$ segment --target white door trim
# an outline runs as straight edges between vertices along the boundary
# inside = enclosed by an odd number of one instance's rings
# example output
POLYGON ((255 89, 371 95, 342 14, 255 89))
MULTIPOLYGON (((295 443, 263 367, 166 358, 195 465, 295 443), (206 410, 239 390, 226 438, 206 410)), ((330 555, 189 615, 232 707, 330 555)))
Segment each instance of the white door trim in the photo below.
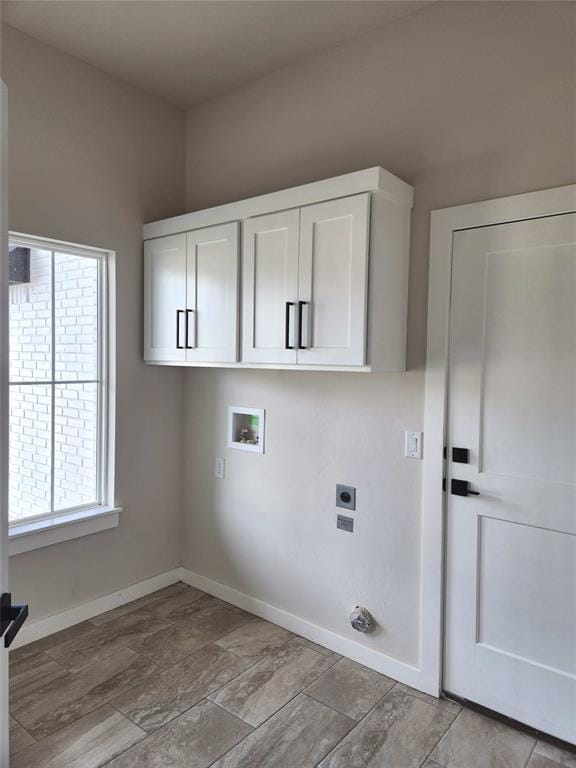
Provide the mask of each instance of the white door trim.
POLYGON ((433 695, 438 695, 442 688, 444 574, 444 526, 445 504, 442 482, 444 475, 443 451, 446 438, 447 401, 448 391, 448 343, 453 233, 457 230, 481 227, 572 212, 576 212, 576 184, 561 187, 432 211, 431 227, 428 305, 428 324, 424 429, 426 437, 426 446, 423 470, 422 503, 421 637, 420 650, 421 689, 433 695))
MULTIPOLYGON (((0 80, 0 450, 0 592, 9 590, 8 549, 8 415, 8 276, 8 185, 7 170, 8 152, 7 136, 8 122, 7 116, 8 102, 8 93, 4 82, 0 80)), ((0 652, 0 768, 7 768, 9 763, 8 748, 8 654, 1 647, 0 652)))

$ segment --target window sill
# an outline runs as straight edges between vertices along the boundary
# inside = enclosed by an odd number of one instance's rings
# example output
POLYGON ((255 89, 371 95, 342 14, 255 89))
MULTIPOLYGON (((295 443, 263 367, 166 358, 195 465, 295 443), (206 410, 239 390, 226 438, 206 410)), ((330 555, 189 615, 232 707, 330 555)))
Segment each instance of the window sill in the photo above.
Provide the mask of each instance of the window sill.
POLYGON ((12 526, 9 531, 9 555, 12 556, 66 541, 107 530, 118 526, 120 507, 101 506, 67 513, 46 519, 33 521, 12 526))

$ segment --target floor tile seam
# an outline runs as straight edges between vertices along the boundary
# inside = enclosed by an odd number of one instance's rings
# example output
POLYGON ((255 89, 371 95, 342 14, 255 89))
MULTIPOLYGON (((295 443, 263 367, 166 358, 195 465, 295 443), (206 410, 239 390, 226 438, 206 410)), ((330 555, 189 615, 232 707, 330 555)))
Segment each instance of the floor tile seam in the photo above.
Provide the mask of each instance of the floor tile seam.
MULTIPOLYGON (((51 731, 42 737, 35 737, 31 734, 38 744, 57 733, 74 724, 83 718, 93 713, 102 706, 109 704, 109 701, 105 700, 93 706, 83 713, 51 731)), ((72 704, 76 703, 79 699, 75 699, 70 703, 72 704)))
MULTIPOLYGON (((160 631, 167 629, 178 621, 178 616, 173 617, 170 613, 164 617, 156 617, 154 613, 155 603, 141 606, 131 611, 127 611, 115 618, 109 620, 100 624, 95 624, 93 620, 109 611, 106 611, 87 620, 94 628, 104 630, 109 624, 118 619, 129 617, 134 614, 142 613, 141 619, 151 618, 158 620, 165 620, 169 622, 168 626, 157 630, 150 635, 150 637, 160 631)), ((204 593, 189 601, 190 605, 197 602, 207 593, 204 593)), ((158 602, 161 602, 162 598, 158 598, 158 602)), ((181 608, 186 607, 181 605, 181 608)))
POLYGON ((544 759, 549 760, 554 766, 558 766, 558 768, 562 768, 562 763, 559 763, 551 758, 545 755, 540 755, 540 753, 536 752, 536 748, 538 745, 539 739, 536 737, 534 745, 530 754, 527 761, 523 767, 524 768, 528 768, 528 767, 533 756, 539 757, 538 756, 544 757, 544 759))
MULTIPOLYGON (((150 733, 146 732, 149 735, 153 735, 169 725, 205 700, 213 703, 209 696, 216 693, 229 684, 242 674, 250 669, 258 663, 259 658, 249 666, 240 671, 233 677, 205 695, 201 697, 195 702, 164 724, 150 733)), ((140 683, 136 683, 133 687, 115 697, 109 702, 115 709, 141 728, 141 726, 126 713, 119 709, 114 702, 117 699, 129 694, 133 690, 152 678, 154 674, 160 675, 176 666, 182 662, 176 662, 172 667, 166 668, 162 668, 156 673, 154 673, 140 683)), ((204 646, 185 658, 189 658, 208 646, 204 646)))
MULTIPOLYGON (((328 751, 320 760, 319 762, 315 764, 315 768, 319 766, 321 762, 327 758, 342 742, 355 728, 358 722, 328 705, 315 699, 303 691, 301 691, 266 720, 258 726, 254 727, 252 733, 256 732, 263 727, 266 722, 279 713, 299 696, 303 696, 306 698, 310 699, 324 707, 333 711, 341 717, 343 717, 350 722, 352 726, 349 731, 340 738, 333 748, 328 751)), ((239 744, 252 734, 249 734, 237 744, 239 744)), ((218 761, 216 761, 206 768, 210 768, 218 761)))
MULTIPOLYGON (((400 685, 396 680, 389 690, 363 715, 361 719, 357 721, 353 721, 356 725, 346 734, 342 738, 333 748, 329 753, 322 758, 320 762, 316 764, 315 768, 318 768, 323 761, 337 750, 337 749, 360 725, 392 692, 396 687, 401 693, 405 693, 413 699, 420 701, 425 704, 420 698, 398 687, 400 685)), ((424 759, 419 768, 423 767, 441 741, 442 741, 452 727, 462 711, 462 709, 454 718, 444 733, 440 736, 438 740, 427 754, 424 759)), ((323 702, 318 702, 324 704, 340 714, 343 714, 323 702)), ((310 693, 303 693, 310 698, 314 698, 310 693)), ((444 768, 443 764, 437 763, 444 768)), ((428 706, 435 706, 432 703, 428 706)))
MULTIPOLYGON (((25 748, 28 749, 34 747, 58 733, 74 723, 76 723, 84 717, 88 717, 88 715, 91 715, 98 711, 101 707, 109 706, 117 712, 124 717, 126 717, 123 712, 119 712, 114 705, 109 702, 105 702, 107 703, 101 704, 75 720, 73 720, 57 730, 50 733, 46 736, 44 736, 40 739, 35 739, 35 743, 25 748)), ((126 747, 120 752, 105 762, 100 764, 97 768, 104 768, 104 766, 108 765, 114 760, 121 755, 144 740, 149 735, 135 723, 132 724, 138 726, 138 730, 142 732, 142 738, 126 747)), ((132 723, 132 719, 131 721, 130 718, 125 718, 128 720, 132 723)), ((25 752, 22 749, 21 752, 25 752)))
POLYGON ((33 739, 35 743, 38 743, 40 740, 33 736, 23 724, 19 721, 17 717, 10 712, 9 713, 9 717, 10 717, 17 723, 19 727, 23 729, 26 733, 28 735, 33 739))
POLYGON ((116 755, 98 768, 103 768, 122 755, 146 741, 151 741, 156 736, 166 729, 174 724, 192 709, 204 702, 208 700, 204 697, 189 708, 153 732, 149 733, 140 726, 127 714, 118 709, 113 702, 109 702, 110 706, 117 712, 124 717, 131 723, 139 729, 143 734, 142 738, 133 744, 128 746, 116 755))
POLYGON ((133 744, 126 747, 104 763, 97 766, 97 768, 104 768, 109 765, 114 761, 137 746, 143 743, 146 739, 150 738, 150 734, 145 733, 143 737, 133 744))
MULTIPOLYGON (((349 718, 355 721, 354 722, 358 724, 364 720, 368 715, 372 713, 377 706, 400 684, 392 678, 387 678, 393 682, 392 683, 391 687, 368 709, 366 713, 357 720, 354 718, 349 718)), ((315 683, 320 679, 318 678, 309 684, 303 691, 309 697, 320 703, 325 704, 326 702, 321 701, 307 691, 315 683)), ((321 675, 328 673, 341 659, 336 662, 321 675)), ((326 705, 338 712, 340 711, 328 704, 326 705)), ((346 659, 348 657, 341 657, 346 659)))
POLYGON ((252 729, 252 730, 241 739, 220 755, 205 768, 210 768, 215 765, 220 760, 224 758, 228 754, 256 732, 261 726, 254 727, 249 723, 230 712, 222 706, 212 701, 206 697, 203 701, 209 702, 223 711, 228 715, 232 716, 252 729))
POLYGON ((237 715, 226 708, 223 704, 212 701, 208 696, 207 699, 238 719, 250 726, 255 731, 259 729, 296 699, 299 695, 306 695, 302 692, 305 689, 301 689, 292 696, 287 701, 282 704, 280 708, 276 710, 272 713, 263 721, 259 725, 255 726, 237 715))
MULTIPOLYGON (((258 618, 254 614, 249 614, 249 618, 245 619, 242 623, 227 631, 222 635, 215 640, 211 641, 215 643, 218 641, 223 639, 258 618)), ((234 615, 240 618, 244 618, 238 613, 224 606, 221 607, 229 613, 234 615)))
MULTIPOLYGON (((439 746, 442 742, 448 735, 451 730, 455 725, 457 721, 460 717, 464 711, 463 707, 458 714, 454 718, 452 722, 442 735, 438 740, 434 746, 430 751, 428 757, 429 759, 432 754, 439 746)), ((435 759, 435 761, 442 765, 439 761, 435 759)))
MULTIPOLYGON (((129 650, 135 653, 139 656, 144 656, 126 643, 120 646, 105 656, 99 659, 95 659, 85 666, 75 669, 74 668, 70 669, 66 667, 56 658, 50 655, 50 658, 62 668, 66 673, 74 675, 81 675, 93 667, 100 664, 105 660, 110 659, 117 655, 129 650)), ((116 642, 113 638, 110 643, 116 642)), ((78 652, 82 653, 82 649, 78 652)))
MULTIPOLYGON (((213 644, 218 640, 222 639, 253 619, 248 619, 248 620, 226 633, 215 639, 212 639, 198 648, 190 654, 187 654, 172 664, 166 665, 162 664, 146 655, 138 646, 141 641, 137 643, 129 644, 126 647, 154 663, 161 668, 165 670, 170 668, 181 662, 185 658, 200 650, 208 645, 213 644)), ((147 640, 153 637, 160 632, 165 631, 177 623, 178 619, 173 619, 169 625, 160 629, 143 639, 147 640)), ((231 613, 235 613, 228 609, 224 609, 231 613)), ((188 620, 192 617, 188 617, 182 621, 188 620)))
POLYGON ((364 720, 371 714, 374 712, 374 711, 391 692, 396 689, 398 684, 395 680, 393 684, 390 688, 362 717, 360 720, 356 721, 357 724, 359 724, 364 720))
POLYGON ((66 672, 71 671, 67 669, 60 663, 58 659, 51 655, 50 651, 52 651, 55 646, 51 646, 50 648, 41 650, 37 653, 43 654, 50 661, 58 665, 60 668, 66 672))
POLYGON ((317 703, 331 710, 342 717, 346 718, 348 720, 352 723, 352 727, 348 733, 355 729, 355 728, 360 722, 342 712, 329 704, 325 702, 320 701, 310 694, 304 690, 300 693, 307 698, 312 700, 317 703))
MULTIPOLYGON (((286 647, 289 643, 293 641, 293 636, 284 642, 274 650, 267 652, 257 659, 257 661, 261 661, 263 659, 271 656, 278 651, 286 647)), ((237 631, 242 627, 237 627, 221 637, 214 641, 213 640, 214 644, 218 645, 220 641, 225 640, 225 638, 237 631)), ((225 650, 239 658, 246 658, 246 656, 242 654, 238 653, 232 649, 224 648, 222 646, 218 646, 224 650, 225 650)))
POLYGON ((535 753, 536 748, 538 743, 538 739, 536 739, 534 743, 533 747, 527 760, 525 764, 524 768, 527 768, 531 760, 535 753))
POLYGON ((142 730, 146 737, 150 736, 162 729, 160 728, 153 732, 149 733, 144 729, 128 714, 119 709, 112 698, 112 700, 108 702, 107 701, 107 705, 111 706, 114 710, 124 717, 141 730, 142 730))
MULTIPOLYGON (((405 687, 399 690, 404 693, 424 703, 434 707, 448 714, 453 714, 449 710, 442 707, 438 702, 447 699, 440 699, 432 696, 430 697, 434 700, 430 701, 424 700, 424 699, 412 692, 412 690, 419 690, 417 689, 413 689, 403 684, 405 687)), ((454 715, 454 720, 463 711, 463 707, 459 704, 460 708, 454 715)), ((418 691, 420 693, 424 692, 418 691)))
POLYGON ((116 755, 100 765, 96 768, 104 768, 109 765, 115 760, 131 750, 145 741, 150 739, 162 729, 159 729, 153 733, 148 733, 132 720, 129 716, 122 712, 110 701, 108 704, 117 712, 142 732, 143 736, 136 742, 126 747, 116 754, 116 755))
MULTIPOLYGON (((345 741, 376 708, 397 686, 397 682, 396 680, 389 690, 364 714, 360 720, 354 721, 355 725, 348 733, 344 735, 332 749, 316 764, 315 768, 318 768, 323 761, 336 751, 339 746, 345 741)), ((309 693, 304 693, 310 698, 314 698, 309 693)), ((322 704, 325 702, 318 702, 322 704)))
MULTIPOLYGON (((165 665, 152 658, 137 647, 137 644, 125 646, 126 648, 155 665, 162 671, 169 669, 173 666, 181 661, 181 659, 168 666, 165 665)), ((206 646, 201 646, 202 649, 206 646)), ((153 635, 149 636, 152 637, 153 635)))
MULTIPOLYGON (((242 718, 239 718, 240 719, 255 730, 260 728, 273 717, 281 711, 293 701, 300 695, 305 695, 304 690, 315 682, 325 673, 321 672, 303 688, 297 692, 287 701, 278 709, 270 715, 261 723, 257 726, 255 726, 250 723, 242 718)), ((238 718, 238 715, 231 712, 223 705, 213 701, 209 698, 212 694, 217 692, 213 692, 206 697, 210 701, 223 709, 230 714, 231 714, 238 718)), ((328 669, 324 670, 327 671, 333 667, 338 661, 334 661, 334 662, 328 669)), ((321 656, 323 655, 316 652, 314 652, 321 656)), ((257 665, 255 664, 249 669, 257 665)), ((321 704, 323 702, 317 702, 321 704)), ((246 672, 247 670, 243 670, 246 672)), ((260 660, 263 661, 264 659, 260 660)))
MULTIPOLYGON (((194 650, 177 659, 177 660, 169 664, 167 664, 160 662, 149 656, 140 649, 136 643, 135 646, 130 646, 130 650, 131 650, 147 659, 158 666, 163 671, 167 671, 204 649, 211 645, 216 645, 217 641, 221 639, 221 637, 214 639, 210 639, 194 650)), ((153 637, 154 635, 149 636, 153 637)))
MULTIPOLYGON (((258 665, 264 662, 268 659, 274 659, 275 652, 273 651, 259 658, 257 658, 255 662, 243 670, 231 680, 221 686, 218 690, 213 691, 206 697, 208 698, 220 690, 233 682, 239 677, 246 673, 258 665)), ((312 685, 314 683, 324 674, 334 667, 333 666, 338 662, 334 661, 331 665, 321 672, 301 689, 298 693, 303 693, 305 689, 312 685)), ((313 649, 307 648, 307 646, 300 646, 316 653, 321 658, 328 658, 313 649)), ((282 668, 282 667, 291 662, 287 661, 274 669, 275 671, 282 668)), ((278 650, 284 648, 286 644, 293 641, 291 639, 284 644, 278 650)), ((238 658, 243 658, 236 654, 238 658)), ((292 701, 294 697, 289 700, 292 701)))
MULTIPOLYGON (((100 624, 95 624, 93 620, 116 609, 109 609, 111 610, 104 611, 85 620, 95 628, 104 627, 110 621, 114 621, 114 618, 100 624)), ((117 618, 121 618, 122 616, 126 616, 141 610, 149 611, 154 609, 155 601, 151 601, 151 604, 141 606, 140 608, 136 608, 132 611, 128 610, 124 613, 119 615, 117 618)), ((206 593, 204 592, 189 602, 193 603, 202 598, 206 593)), ((115 608, 123 607, 123 605, 129 605, 143 598, 137 598, 134 600, 119 606, 115 608)), ((184 586, 183 590, 184 592, 188 585, 184 586)), ((157 601, 161 601, 163 598, 157 598, 157 601)), ((161 591, 160 589, 155 591, 161 591)), ((154 593, 150 593, 152 596, 154 593)))
POLYGON ((53 648, 57 646, 54 646, 44 650, 43 653, 52 661, 57 664, 68 672, 71 670, 68 670, 52 655, 51 650, 53 653, 53 648))
MULTIPOLYGON (((113 695, 109 698, 107 698, 96 706, 83 714, 67 723, 61 727, 43 737, 39 738, 32 735, 28 730, 18 719, 19 718, 13 716, 16 721, 31 737, 35 739, 37 743, 47 737, 73 723, 77 721, 86 715, 89 714, 99 707, 107 704, 111 704, 116 709, 117 709, 112 703, 114 699, 118 698, 128 693, 132 690, 136 688, 140 685, 149 680, 155 675, 159 675, 163 672, 166 671, 180 663, 184 659, 181 659, 168 667, 159 664, 141 652, 127 646, 131 650, 135 653, 137 657, 146 659, 148 661, 156 665, 158 669, 153 671, 147 676, 144 679, 140 680, 121 694, 113 695)), ((240 671, 230 680, 223 684, 213 691, 210 692, 206 698, 211 695, 216 694, 220 690, 231 683, 243 674, 251 669, 259 663, 274 654, 268 654, 262 658, 256 659, 253 664, 240 671)), ((340 660, 335 660, 326 670, 320 673, 312 680, 304 687, 308 687, 318 680, 324 673, 329 671, 340 660)), ((211 643, 208 643, 195 651, 191 654, 183 658, 188 658, 203 649, 207 647, 208 645, 215 644, 215 640, 211 643)), ((73 673, 63 667, 61 668, 68 674, 81 675, 82 672, 73 673)), ((299 693, 303 693, 304 688, 295 694, 295 696, 288 701, 292 701, 299 693)), ((77 701, 83 697, 79 696, 73 700, 69 703, 71 704, 77 701)), ((320 656, 324 656, 313 649, 309 649, 320 656)), ((173 722, 178 718, 175 718, 169 722, 173 722)), ((286 642, 290 642, 294 639, 292 638, 286 642)), ((195 706, 201 702, 199 702, 191 706, 195 706)), ((193 707, 191 707, 184 711, 188 711, 193 707)), ((131 718, 127 718, 132 722, 134 722, 131 718)), ((246 723, 249 725, 254 728, 250 723, 246 723)), ((126 649, 123 649, 118 651, 121 652, 126 649)), ((242 658, 241 657, 235 654, 238 658, 242 658)), ((306 645, 301 647, 307 647, 306 645)), ((137 725, 136 723, 133 724, 137 725)))
MULTIPOLYGON (((420 764, 419 768, 425 768, 427 762, 432 759, 431 757, 432 753, 436 747, 437 743, 424 758, 423 762, 420 764)), ((447 768, 444 764, 437 760, 432 761, 438 764, 437 765, 441 766, 441 768, 447 768)))
MULTIPOLYGON (((101 704, 102 706, 108 704, 114 707, 118 711, 116 707, 112 704, 113 701, 121 696, 123 696, 144 683, 150 680, 154 675, 158 674, 162 671, 160 667, 157 669, 152 671, 145 677, 132 685, 121 693, 112 695, 108 698, 101 704)), ((151 660, 135 652, 137 656, 151 662, 151 660)))
MULTIPOLYGON (((143 658, 156 665, 158 669, 151 672, 148 676, 136 683, 127 690, 116 696, 112 696, 99 703, 97 705, 85 712, 80 716, 72 720, 59 728, 58 728, 45 736, 38 738, 32 735, 24 725, 13 715, 12 716, 18 724, 30 737, 34 739, 36 745, 39 743, 69 726, 76 723, 84 717, 94 712, 101 707, 108 705, 112 707, 117 712, 127 719, 131 723, 142 731, 143 735, 141 739, 136 743, 139 743, 150 737, 164 728, 173 723, 180 717, 181 717, 194 707, 199 705, 202 701, 206 701, 210 700, 206 696, 194 704, 194 705, 183 712, 164 726, 151 734, 150 734, 145 731, 127 715, 119 710, 113 703, 114 699, 119 698, 148 680, 155 674, 160 674, 181 662, 183 659, 193 655, 204 648, 211 644, 215 644, 217 641, 213 641, 202 646, 192 653, 175 663, 167 667, 160 664, 147 656, 139 649, 137 650, 129 644, 122 648, 118 652, 128 649, 134 652, 137 657, 143 658)), ((238 674, 218 688, 210 693, 216 693, 216 692, 230 683, 242 674, 250 669, 265 658, 272 654, 268 654, 261 659, 256 659, 253 664, 238 672, 238 674)), ((45 654, 48 658, 55 662, 67 674, 76 674, 81 675, 84 670, 74 673, 64 667, 58 660, 53 658, 47 651, 52 649, 40 651, 45 654)), ((229 714, 252 728, 251 734, 255 730, 263 725, 264 723, 257 727, 255 727, 241 718, 238 717, 224 708, 225 707, 219 707, 229 714)), ((117 757, 130 749, 136 745, 132 745, 124 750, 109 761, 98 768, 101 768, 108 764, 117 757)), ((244 622, 239 626, 244 626, 258 617, 249 617, 245 622, 244 622)), ((280 708, 281 709, 304 691, 301 690, 280 708)), ((237 627, 219 638, 217 639, 222 639, 238 629, 240 627, 237 627)), ((333 667, 340 659, 336 659, 325 671, 327 671, 333 667)), ((98 628, 106 625, 96 625, 90 622, 94 628, 98 628)), ((321 672, 309 685, 310 685, 325 672, 321 672)), ((286 643, 291 642, 294 638, 299 636, 293 635, 295 636, 288 639, 286 643)), ((309 648, 322 657, 324 655, 319 652, 309 648)), ((82 696, 77 697, 79 698, 73 699, 72 703, 78 701, 82 696)), ((281 710, 278 710, 269 717, 272 717, 281 710)), ((210 701, 216 706, 221 706, 214 702, 210 701)), ((196 599, 200 599, 203 595, 199 595, 196 599)), ((243 658, 237 654, 233 654, 239 658, 243 658)), ((235 745, 230 749, 233 749, 235 745)))
MULTIPOLYGON (((205 768, 212 768, 216 763, 241 744, 248 738, 261 729, 269 721, 283 710, 299 696, 304 696, 307 698, 311 698, 302 691, 300 691, 265 720, 257 726, 254 726, 231 712, 222 705, 215 702, 211 702, 230 715, 232 715, 253 729, 251 732, 211 763, 205 768)), ((336 712, 340 715, 355 723, 352 719, 335 710, 322 702, 316 702, 321 705, 336 712)), ((341 742, 354 728, 354 725, 349 732, 339 740, 336 746, 338 746, 341 742)), ((321 758, 320 762, 326 758, 334 750, 331 750, 321 758)))
MULTIPOLYGON (((163 672, 171 670, 176 666, 193 657, 201 651, 205 650, 211 646, 213 646, 221 651, 225 651, 232 654, 236 659, 246 659, 247 657, 232 652, 225 649, 218 645, 218 641, 222 638, 218 638, 217 640, 212 640, 205 645, 198 648, 167 667, 160 665, 163 672)), ((242 670, 237 676, 251 668, 264 657, 256 657, 252 664, 242 670)))
MULTIPOLYGON (((112 700, 123 694, 111 694, 110 696, 105 698, 89 709, 53 731, 40 738, 34 737, 34 734, 29 734, 39 742, 40 742, 57 732, 63 730, 64 728, 77 722, 84 717, 92 713, 99 708, 106 705, 111 705, 112 700)), ((84 697, 93 695, 91 690, 71 700, 68 704, 73 705, 84 697)), ((150 674, 129 688, 128 691, 150 678, 153 673, 152 671, 150 674)), ((16 721, 20 724, 20 721, 16 721)))
MULTIPOLYGON (((289 701, 293 701, 298 695, 303 694, 306 688, 317 682, 320 677, 334 667, 337 662, 338 661, 334 661, 331 665, 321 672, 320 672, 312 679, 292 697, 289 701)), ((312 651, 312 652, 317 654, 321 658, 327 658, 318 652, 311 649, 306 646, 302 646, 302 647, 312 651)), ((280 669, 286 665, 282 664, 278 669, 280 669)), ((280 708, 282 709, 285 705, 280 708)), ((289 662, 286 662, 287 665, 289 662)))

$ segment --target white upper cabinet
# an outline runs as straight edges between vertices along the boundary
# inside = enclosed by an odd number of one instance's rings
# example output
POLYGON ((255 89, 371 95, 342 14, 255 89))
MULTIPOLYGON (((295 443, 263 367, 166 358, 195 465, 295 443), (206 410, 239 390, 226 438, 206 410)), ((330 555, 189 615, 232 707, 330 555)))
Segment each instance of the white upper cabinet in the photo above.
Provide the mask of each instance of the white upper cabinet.
POLYGON ((144 253, 145 326, 144 331, 145 359, 152 362, 183 362, 187 359, 184 344, 184 317, 186 305, 186 235, 175 235, 145 242, 144 253))
POLYGON ((186 361, 191 362, 234 362, 238 360, 238 301, 239 223, 234 223, 194 231, 187 234, 186 319, 185 332, 186 361))
POLYGON ((297 360, 296 339, 296 316, 298 293, 299 209, 248 219, 244 224, 243 249, 243 322, 242 361, 253 363, 272 363, 295 364, 297 360))
POLYGON ((378 167, 145 225, 145 360, 160 364, 225 366, 354 371, 400 371, 405 369, 410 217, 413 198, 413 187, 378 167), (240 227, 242 231, 241 278, 239 244, 240 227), (239 283, 243 289, 239 308, 239 283))
POLYGON ((364 366, 366 354, 366 318, 370 195, 363 194, 246 220, 244 225, 243 252, 243 330, 242 361, 248 363, 335 366, 364 366))
POLYGON ((366 330, 370 194, 362 194, 302 208, 300 222, 298 363, 312 365, 363 366, 366 361, 366 330))
POLYGON ((144 337, 146 361, 170 363, 225 363, 238 361, 239 224, 235 222, 221 226, 205 228, 184 234, 158 238, 145 242, 145 328, 144 337))

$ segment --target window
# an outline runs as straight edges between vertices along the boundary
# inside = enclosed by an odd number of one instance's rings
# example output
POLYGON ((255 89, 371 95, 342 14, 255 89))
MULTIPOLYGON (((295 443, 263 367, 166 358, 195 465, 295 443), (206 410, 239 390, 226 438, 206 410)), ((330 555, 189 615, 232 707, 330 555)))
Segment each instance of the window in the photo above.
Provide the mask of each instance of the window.
POLYGON ((108 254, 99 250, 34 239, 11 237, 9 259, 10 266, 9 309, 10 348, 9 369, 10 416, 9 522, 11 526, 110 504, 109 465, 108 254))

